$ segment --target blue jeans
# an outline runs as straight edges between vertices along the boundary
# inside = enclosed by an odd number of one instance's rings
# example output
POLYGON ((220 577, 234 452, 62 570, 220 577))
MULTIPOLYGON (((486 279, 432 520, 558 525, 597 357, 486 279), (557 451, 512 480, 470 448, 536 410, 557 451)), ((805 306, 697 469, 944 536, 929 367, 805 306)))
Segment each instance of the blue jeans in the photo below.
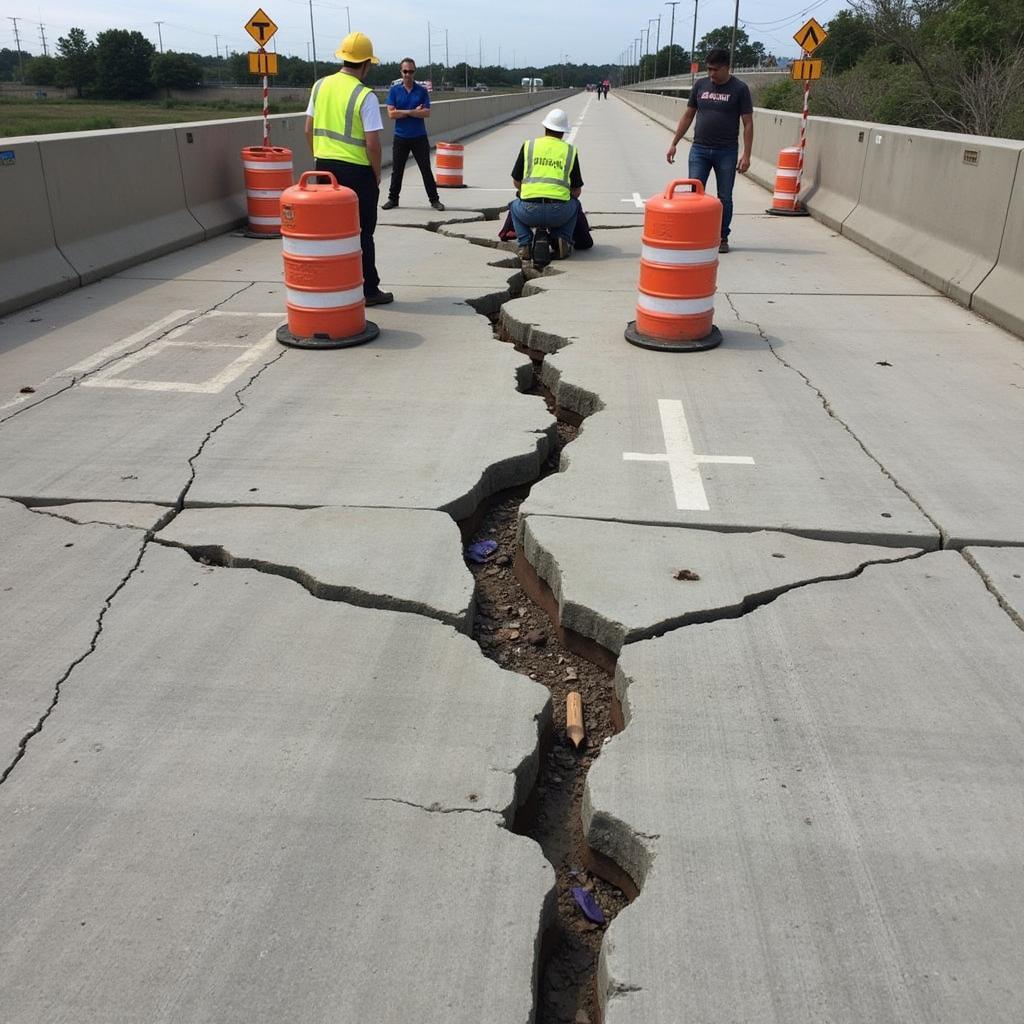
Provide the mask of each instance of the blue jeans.
POLYGON ((733 211, 732 195, 738 160, 738 145, 727 148, 715 148, 693 144, 689 150, 688 167, 689 178, 699 179, 706 187, 711 170, 715 172, 717 195, 723 206, 722 217, 721 238, 728 238, 733 211))
POLYGON ((562 237, 571 243, 580 207, 578 199, 572 198, 565 202, 541 203, 521 199, 517 197, 510 203, 510 211, 517 238, 517 244, 521 247, 529 246, 532 241, 532 227, 548 227, 553 238, 562 237))

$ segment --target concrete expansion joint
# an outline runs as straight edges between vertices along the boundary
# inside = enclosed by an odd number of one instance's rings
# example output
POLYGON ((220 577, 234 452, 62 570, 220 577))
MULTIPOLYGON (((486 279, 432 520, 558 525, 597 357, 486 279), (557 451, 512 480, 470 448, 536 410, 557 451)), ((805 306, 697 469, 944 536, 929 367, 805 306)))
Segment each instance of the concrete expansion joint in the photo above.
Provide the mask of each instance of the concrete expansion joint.
POLYGON ((16 754, 0 775, 0 785, 3 785, 27 752, 31 740, 42 731, 48 718, 52 715, 59 703, 63 686, 75 669, 95 652, 103 629, 104 619, 118 593, 123 589, 138 569, 150 540, 148 531, 141 541, 138 554, 133 564, 104 601, 96 619, 96 626, 87 649, 71 663, 55 684, 52 699, 34 727, 25 734, 19 742, 16 754))
POLYGON ((827 414, 847 432, 869 459, 873 461, 881 472, 918 510, 932 525, 936 531, 939 549, 946 549, 949 540, 947 531, 933 518, 916 498, 896 478, 893 474, 835 411, 826 395, 811 380, 805 373, 781 356, 759 323, 744 319, 739 313, 729 293, 724 293, 737 320, 754 327, 776 360, 787 369, 797 374, 804 382, 819 398, 827 414))

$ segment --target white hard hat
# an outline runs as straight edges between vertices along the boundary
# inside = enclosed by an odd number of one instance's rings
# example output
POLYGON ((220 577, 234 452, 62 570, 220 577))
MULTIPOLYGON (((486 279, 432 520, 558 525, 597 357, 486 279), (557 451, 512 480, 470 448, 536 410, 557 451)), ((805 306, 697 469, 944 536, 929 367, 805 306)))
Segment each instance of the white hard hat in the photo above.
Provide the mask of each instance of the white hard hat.
POLYGON ((553 108, 546 116, 542 122, 542 125, 549 130, 561 133, 565 133, 569 131, 570 127, 567 115, 564 110, 557 108, 553 108))

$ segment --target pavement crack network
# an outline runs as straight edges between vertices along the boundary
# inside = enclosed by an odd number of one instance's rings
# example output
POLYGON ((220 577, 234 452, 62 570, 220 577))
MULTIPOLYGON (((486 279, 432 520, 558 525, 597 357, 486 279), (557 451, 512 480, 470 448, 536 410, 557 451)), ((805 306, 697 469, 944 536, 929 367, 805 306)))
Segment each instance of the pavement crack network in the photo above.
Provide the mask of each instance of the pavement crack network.
POLYGON ((300 586, 315 599, 379 611, 398 612, 417 615, 437 621, 457 629, 466 629, 463 616, 432 608, 421 602, 391 596, 386 593, 374 592, 350 585, 325 583, 298 566, 231 554, 223 545, 194 544, 166 539, 156 535, 153 540, 162 546, 183 550, 198 563, 229 569, 247 569, 290 580, 300 586))
POLYGON ((1024 630, 1024 618, 1019 611, 1010 604, 992 581, 988 574, 969 551, 960 550, 960 554, 968 564, 978 575, 987 589, 1003 610, 1019 629, 1024 630))
POLYGON ((500 813, 488 807, 475 808, 467 807, 445 807, 436 802, 429 805, 424 805, 394 797, 373 797, 367 796, 362 799, 368 802, 381 802, 394 803, 411 807, 430 813, 445 814, 469 813, 476 814, 488 814, 500 818, 500 813))
POLYGON ((33 728, 28 731, 19 742, 16 754, 0 775, 0 785, 3 785, 25 755, 32 739, 42 731, 46 722, 58 706, 61 696, 63 686, 77 667, 95 652, 103 629, 105 617, 116 597, 127 584, 139 567, 149 542, 148 534, 141 542, 139 553, 132 566, 107 597, 97 617, 96 627, 88 647, 79 657, 72 661, 66 670, 55 683, 53 695, 50 703, 33 728))
POLYGON ((857 444, 868 458, 872 460, 883 474, 918 510, 934 527, 938 535, 941 549, 947 548, 949 541, 948 533, 927 511, 919 501, 896 478, 883 463, 866 445, 853 430, 836 412, 828 398, 820 388, 815 385, 805 373, 782 357, 770 340, 768 335, 758 322, 746 319, 741 316, 729 293, 723 293, 733 313, 738 321, 752 326, 757 332, 777 361, 786 368, 795 373, 804 381, 805 385, 817 394, 827 414, 839 424, 857 444))
POLYGON ((866 560, 849 572, 818 576, 754 594, 745 595, 736 607, 709 609, 689 613, 669 619, 643 630, 635 630, 623 640, 623 648, 631 644, 653 639, 690 626, 743 618, 794 591, 826 583, 847 581, 857 578, 870 566, 893 565, 918 559, 930 553, 922 548, 910 554, 891 558, 882 558, 866 560))
MULTIPOLYGON (((152 345, 162 340, 174 331, 194 322, 214 311, 254 286, 258 282, 250 281, 223 299, 203 310, 198 310, 190 317, 163 330, 131 350, 120 351, 112 355, 101 363, 73 378, 66 384, 55 391, 31 403, 22 404, 7 416, 0 417, 0 426, 17 416, 40 407, 75 387, 92 376, 106 369, 120 360, 143 351, 152 345)), ((58 375, 54 375, 37 385, 42 387, 58 375)))
POLYGON ((241 396, 245 391, 249 389, 262 374, 267 369, 286 355, 288 350, 282 348, 281 352, 261 365, 243 385, 234 392, 234 396, 239 406, 225 416, 207 432, 196 451, 188 460, 190 471, 189 478, 178 497, 175 504, 176 511, 180 512, 184 507, 185 499, 195 480, 196 472, 196 463, 206 446, 212 438, 226 423, 244 410, 246 406, 241 396))

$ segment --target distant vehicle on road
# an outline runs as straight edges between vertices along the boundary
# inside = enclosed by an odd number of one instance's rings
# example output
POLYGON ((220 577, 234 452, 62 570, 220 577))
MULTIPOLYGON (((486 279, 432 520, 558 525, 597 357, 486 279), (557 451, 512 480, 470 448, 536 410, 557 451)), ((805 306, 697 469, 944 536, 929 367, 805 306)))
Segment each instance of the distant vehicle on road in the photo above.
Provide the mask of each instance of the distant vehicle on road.
POLYGON ((489 91, 489 86, 483 83, 478 82, 472 87, 472 91, 482 92, 489 91))

